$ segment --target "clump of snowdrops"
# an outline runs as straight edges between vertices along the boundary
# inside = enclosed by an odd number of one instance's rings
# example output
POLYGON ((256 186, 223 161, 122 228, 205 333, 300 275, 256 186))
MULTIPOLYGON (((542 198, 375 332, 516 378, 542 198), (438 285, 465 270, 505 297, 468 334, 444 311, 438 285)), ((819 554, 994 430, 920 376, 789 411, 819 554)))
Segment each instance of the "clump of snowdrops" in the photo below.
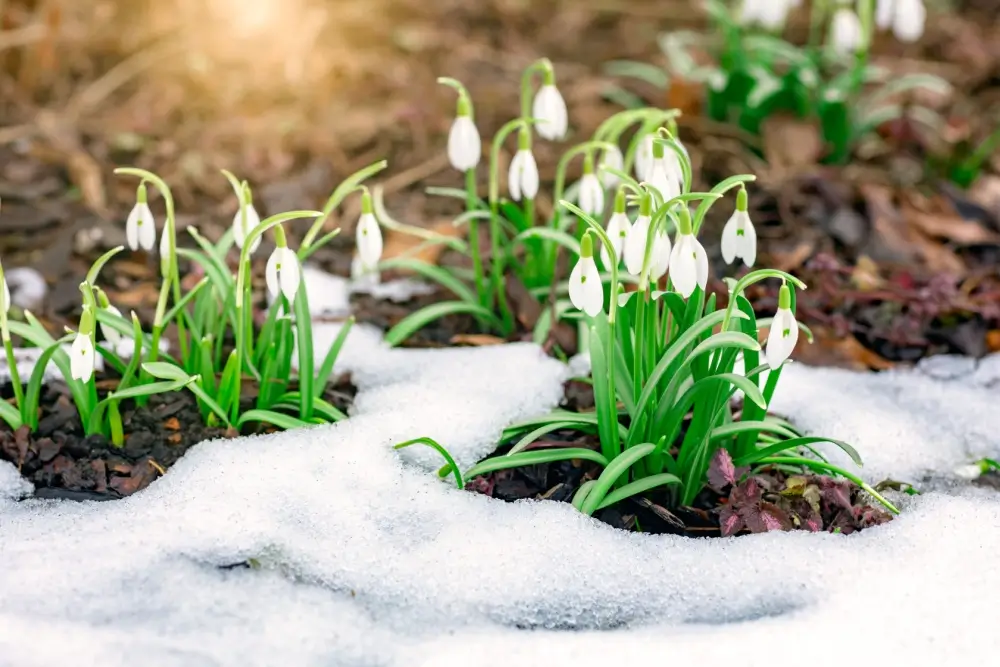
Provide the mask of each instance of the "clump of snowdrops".
POLYGON ((398 444, 397 448, 419 443, 435 447, 449 461, 439 474, 453 475, 460 489, 470 478, 499 470, 564 460, 588 460, 602 467, 600 476, 581 485, 572 501, 586 515, 635 495, 664 487, 674 505, 690 505, 705 486, 711 461, 723 449, 736 470, 750 471, 763 465, 811 471, 849 478, 894 513, 898 510, 858 477, 829 463, 813 446, 824 441, 838 446, 860 465, 860 456, 848 443, 800 433, 793 425, 767 412, 784 365, 798 342, 800 330, 810 333, 795 317, 795 290, 806 286, 791 274, 771 269, 753 269, 738 280, 728 279, 729 292, 724 306, 706 292, 709 270, 707 254, 698 237, 709 209, 728 195, 735 194, 735 207, 720 240, 724 260, 752 266, 756 262, 757 238, 747 207, 746 185, 755 179, 752 175, 731 176, 707 192, 691 192, 691 166, 685 149, 665 127, 651 137, 646 179, 640 182, 615 169, 621 181, 608 222, 563 198, 558 204, 586 225, 568 287, 569 298, 586 322, 595 406, 594 412, 559 411, 507 427, 500 442, 513 445, 506 454, 485 460, 462 473, 441 445, 426 437, 398 444), (773 318, 758 320, 744 293, 747 288, 763 279, 781 281, 778 308, 773 318), (548 434, 573 430, 598 437, 600 451, 579 447, 532 449, 533 444, 548 434), (611 276, 606 285, 597 266, 598 255, 611 276), (624 273, 636 281, 636 289, 625 290, 624 273), (742 392, 742 406, 733 402, 737 392, 742 392), (628 214, 628 202, 634 204, 634 218, 628 214))
POLYGON ((0 327, 15 397, 14 404, 0 401, 0 417, 13 428, 38 426, 39 398, 49 362, 55 365, 67 385, 86 434, 103 434, 119 447, 125 442, 120 403, 129 399, 142 406, 152 394, 187 390, 193 393, 206 424, 237 430, 249 423, 266 423, 285 429, 344 419, 345 415, 322 397, 331 377, 336 358, 354 321, 350 317, 320 359, 314 349, 308 296, 302 284, 301 263, 340 232, 338 228, 321 236, 324 221, 349 195, 361 194, 362 214, 357 226, 356 274, 375 273, 382 250, 382 236, 364 180, 387 166, 381 161, 354 174, 338 186, 321 211, 290 211, 261 219, 254 206, 250 185, 225 171, 239 204, 230 229, 214 244, 193 228, 187 229, 197 248, 185 248, 178 245, 174 200, 169 186, 155 174, 141 169, 121 168, 115 173, 139 179, 135 204, 126 221, 126 237, 130 251, 158 251, 161 285, 152 326, 146 331, 134 312, 126 320, 100 286, 100 270, 125 247, 116 247, 97 259, 80 285, 82 312, 77 329, 55 339, 29 311, 22 322, 8 320, 10 296, 0 267, 0 327), (264 235, 272 235, 276 247, 266 261, 265 276, 270 302, 262 325, 255 327, 251 267, 264 235), (12 334, 42 350, 30 376, 24 384, 17 370, 12 334), (98 357, 120 377, 114 389, 100 396, 94 379, 98 357), (298 220, 313 221, 299 248, 291 249, 283 226, 298 220), (199 267, 205 276, 185 292, 179 269, 181 259, 199 267), (161 231, 148 202, 149 186, 159 193, 166 210, 161 231), (245 383, 257 384, 255 403, 247 410, 240 404, 245 383), (168 352, 164 341, 169 328, 177 352, 168 352), (233 253, 236 257, 233 269, 227 260, 233 253))
MULTIPOLYGON (((376 208, 383 225, 421 237, 424 242, 412 250, 412 256, 428 245, 445 245, 466 257, 470 267, 436 266, 407 255, 383 262, 381 268, 411 270, 449 290, 455 298, 416 311, 387 333, 386 340, 394 345, 437 318, 456 313, 474 314, 483 328, 507 336, 513 332, 514 320, 506 293, 507 281, 517 280, 539 301, 552 307, 543 309, 533 333, 535 341, 544 342, 555 320, 572 317, 566 280, 557 273, 560 252, 578 255, 584 228, 575 212, 559 208, 547 219, 540 219, 535 206, 542 182, 533 150, 535 140, 560 141, 569 135, 569 116, 551 62, 543 58, 524 69, 520 92, 520 114, 499 129, 488 148, 487 186, 484 200, 478 184, 477 169, 483 156, 483 143, 475 123, 474 103, 464 85, 450 77, 438 80, 457 92, 456 115, 448 137, 447 154, 453 168, 464 174, 465 188, 428 188, 429 193, 462 200, 465 209, 453 222, 468 229, 468 242, 397 222, 385 211, 378 190, 374 190, 376 208), (513 154, 507 166, 500 161, 505 146, 513 154), (506 180, 506 197, 501 191, 501 180, 506 180)), ((653 174, 653 131, 664 125, 676 132, 677 111, 645 108, 618 113, 605 121, 590 139, 567 148, 557 164, 551 196, 554 201, 570 197, 585 213, 600 217, 609 209, 623 206, 615 191, 623 176, 634 168, 639 179, 658 178, 668 187, 667 171, 653 174), (566 183, 573 163, 583 172, 577 183, 566 183)), ((678 169, 678 164, 670 163, 668 169, 678 169)))
MULTIPOLYGON (((768 118, 781 112, 818 120, 830 162, 845 162, 851 155, 854 147, 885 123, 904 117, 936 136, 945 124, 938 113, 918 103, 911 93, 920 88, 942 96, 950 92, 951 86, 939 77, 921 73, 896 76, 870 63, 870 48, 876 31, 891 31, 901 42, 914 42, 922 35, 927 16, 923 0, 753 0, 729 2, 706 0, 705 5, 713 27, 708 32, 678 31, 662 35, 659 43, 668 63, 665 72, 652 65, 624 61, 609 63, 609 71, 639 78, 664 89, 674 81, 703 84, 706 114, 716 121, 733 123, 757 135, 768 118), (809 36, 806 45, 796 45, 782 38, 788 14, 800 7, 809 12, 809 36), (706 51, 713 55, 713 63, 700 65, 692 53, 706 51)), ((618 94, 629 105, 635 102, 621 90, 618 94)))

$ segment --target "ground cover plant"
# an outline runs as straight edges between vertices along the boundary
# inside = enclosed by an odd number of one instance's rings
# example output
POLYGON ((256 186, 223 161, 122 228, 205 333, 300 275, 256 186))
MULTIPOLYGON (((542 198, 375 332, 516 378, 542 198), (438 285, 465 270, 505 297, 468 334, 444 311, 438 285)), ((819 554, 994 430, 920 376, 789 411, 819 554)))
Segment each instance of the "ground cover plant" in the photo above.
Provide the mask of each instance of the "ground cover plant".
POLYGON ((192 227, 187 230, 196 247, 179 246, 173 196, 165 181, 147 171, 123 167, 117 173, 139 179, 135 204, 126 221, 126 237, 130 251, 158 251, 161 282, 154 319, 146 329, 134 312, 126 320, 101 288, 101 271, 124 247, 114 248, 95 261, 79 288, 83 303, 78 327, 54 338, 30 311, 23 311, 23 322, 10 319, 10 294, 0 267, 0 326, 9 375, 10 401, 0 401, 0 415, 8 430, 0 435, 2 455, 33 474, 37 484, 107 490, 107 459, 119 461, 128 450, 130 461, 110 480, 112 489, 121 495, 138 490, 199 440, 264 428, 291 429, 346 419, 343 387, 337 390, 333 367, 354 321, 350 317, 326 350, 314 350, 308 295, 302 286, 301 263, 339 233, 339 227, 323 234, 323 222, 348 196, 360 195, 363 211, 357 227, 357 250, 363 274, 374 271, 382 251, 381 233, 364 180, 386 166, 382 161, 347 178, 331 195, 323 211, 282 212, 262 220, 255 209, 249 184, 224 171, 240 204, 229 231, 214 244, 192 227), (275 246, 265 265, 264 281, 271 304, 258 311, 252 288, 252 260, 265 234, 273 235, 275 246), (14 341, 41 350, 28 378, 19 376, 14 341), (289 248, 283 225, 299 220, 312 221, 297 252, 289 248), (148 202, 149 184, 162 196, 166 214, 157 246, 157 224, 148 202), (204 276, 184 289, 180 272, 181 261, 204 276), (65 392, 56 391, 47 374, 51 362, 58 370, 65 392), (226 261, 231 253, 237 256, 233 270, 226 261), (183 446, 166 448, 163 441, 183 446))
POLYGON ((697 235, 711 206, 728 195, 735 199, 735 209, 721 235, 723 259, 753 267, 757 252, 757 234, 747 211, 746 185, 755 179, 752 175, 732 176, 706 192, 691 192, 691 165, 686 151, 667 125, 634 141, 636 151, 648 146, 642 181, 613 166, 602 166, 619 181, 612 214, 603 225, 603 215, 564 199, 559 202, 565 213, 575 215, 585 226, 567 289, 572 307, 582 312, 590 361, 594 411, 560 411, 508 427, 501 438, 505 451, 462 472, 444 446, 425 436, 398 444, 398 448, 421 444, 436 448, 448 462, 439 475, 453 475, 458 487, 497 471, 570 461, 596 463, 597 473, 588 479, 578 476, 570 500, 577 509, 589 515, 639 495, 654 493, 663 517, 678 507, 691 507, 707 486, 728 494, 718 512, 722 535, 788 528, 851 530, 887 520, 898 509, 857 476, 831 464, 813 446, 821 442, 833 443, 861 465, 859 454, 848 443, 799 433, 792 424, 767 413, 783 367, 796 345, 802 325, 795 318, 795 290, 806 286, 786 271, 757 269, 729 281, 726 305, 707 292, 708 258, 697 235), (759 321, 744 293, 748 287, 763 280, 781 280, 777 314, 759 321), (867 493, 883 510, 859 501, 849 484, 832 481, 837 476, 867 493), (580 435, 597 436, 593 447, 576 446, 580 435), (597 247, 607 274, 603 277, 594 258, 597 247), (562 434, 561 442, 538 442, 554 433, 562 434), (768 329, 763 361, 760 342, 764 328, 768 329), (637 286, 627 291, 622 269, 637 286), (765 490, 785 499, 784 504, 765 497, 765 490), (629 197, 636 213, 633 220, 625 210, 629 197), (737 408, 732 399, 742 392, 742 405, 737 408))
MULTIPOLYGON (((901 42, 912 43, 921 37, 928 16, 922 0, 878 0, 797 2, 748 0, 744 2, 709 0, 703 4, 712 22, 708 32, 674 31, 661 35, 660 45, 667 62, 667 71, 641 63, 617 62, 610 65, 611 72, 640 78, 658 87, 670 86, 670 81, 703 85, 706 115, 713 120, 733 124, 756 136, 770 117, 783 113, 818 122, 826 147, 825 160, 842 165, 862 141, 874 139, 879 128, 904 120, 931 136, 943 133, 947 121, 923 100, 949 94, 952 86, 939 76, 919 72, 896 77, 871 63, 871 49, 877 32, 890 32, 901 42), (782 37, 790 13, 800 6, 808 13, 808 38, 802 46, 782 37), (707 63, 696 54, 711 53, 711 62, 707 63)), ((997 140, 993 137, 949 167, 951 176, 965 186, 972 182, 997 140)))

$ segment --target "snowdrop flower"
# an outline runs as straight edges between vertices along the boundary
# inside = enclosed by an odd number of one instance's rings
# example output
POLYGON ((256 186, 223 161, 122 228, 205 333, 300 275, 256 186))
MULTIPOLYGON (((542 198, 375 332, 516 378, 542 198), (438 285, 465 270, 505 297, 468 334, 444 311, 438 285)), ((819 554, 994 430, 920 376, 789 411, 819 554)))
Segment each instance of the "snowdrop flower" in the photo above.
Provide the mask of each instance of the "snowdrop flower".
POLYGON ((578 200, 580 209, 594 217, 602 216, 604 209, 604 188, 600 180, 594 172, 593 159, 592 155, 588 153, 584 161, 584 172, 578 187, 578 200))
POLYGON ((89 382, 93 375, 95 362, 95 351, 92 338, 94 330, 94 315, 89 307, 84 307, 79 330, 75 337, 71 347, 70 357, 71 361, 71 375, 74 380, 79 380, 83 382, 89 382))
POLYGON ((566 135, 568 124, 568 114, 566 104, 561 94, 555 85, 554 71, 550 68, 545 69, 543 84, 533 99, 532 116, 539 121, 536 124, 538 135, 549 140, 560 140, 566 135))
POLYGON ((744 0, 739 19, 743 25, 751 25, 756 24, 768 30, 776 30, 782 28, 786 22, 787 16, 791 8, 799 4, 799 0, 744 0))
POLYGON ((747 209, 747 196, 745 188, 741 188, 737 195, 736 209, 722 231, 721 248, 722 255, 727 264, 732 264, 736 258, 741 258, 747 267, 752 267, 755 261, 757 240, 756 231, 750 219, 747 209))
POLYGON ((290 303, 294 303, 296 293, 300 285, 301 275, 298 259, 295 252, 288 248, 283 228, 279 225, 274 228, 276 240, 276 247, 269 258, 266 266, 265 275, 268 290, 273 298, 277 298, 280 291, 290 303))
POLYGON ((605 167, 621 171, 624 166, 624 158, 620 149, 617 145, 614 145, 603 152, 600 162, 600 177, 605 188, 609 189, 617 186, 620 180, 618 176, 604 169, 605 167))
MULTIPOLYGON (((608 222, 606 230, 614 252, 616 262, 621 263, 623 248, 630 229, 631 223, 626 213, 625 191, 620 188, 615 197, 614 210, 608 222)), ((607 270, 611 270, 613 264, 607 248, 602 243, 601 254, 602 264, 607 270)))
POLYGON ((669 266, 669 276, 676 291, 686 298, 690 297, 696 287, 700 287, 704 290, 707 284, 708 270, 708 261, 706 252, 693 233, 690 213, 685 204, 680 209, 677 240, 670 255, 669 266))
POLYGON ((356 242, 358 254, 364 272, 375 271, 383 251, 383 239, 377 219, 375 218, 370 193, 365 189, 362 198, 362 213, 356 226, 356 242))
POLYGON ((461 94, 458 99, 456 117, 450 129, 447 148, 448 157, 453 169, 463 172, 475 169, 479 162, 482 154, 481 139, 472 117, 471 103, 465 95, 461 94))
MULTIPOLYGON (((260 224, 261 220, 252 202, 252 196, 249 188, 244 182, 243 197, 239 209, 233 218, 232 227, 235 244, 239 249, 243 250, 245 240, 252 230, 260 224)), ((261 239, 259 235, 250 246, 248 252, 252 255, 260 245, 261 239)))
POLYGON ((3 272, 2 266, 0 266, 0 310, 5 317, 9 312, 11 301, 11 294, 3 272))
POLYGON ((640 277, 645 259, 647 238, 651 221, 651 214, 652 198, 648 192, 641 196, 639 214, 635 222, 627 232, 623 252, 626 269, 631 276, 640 277))
POLYGON ((915 42, 923 35, 926 19, 926 9, 922 0, 878 0, 875 16, 875 22, 879 29, 884 30, 891 28, 897 39, 904 42, 915 42))
POLYGON ((843 54, 852 54, 862 46, 863 30, 859 17, 855 11, 849 7, 841 5, 834 13, 830 31, 830 41, 834 51, 843 54))
POLYGON ((799 331, 794 315, 791 310, 791 299, 790 288, 784 283, 779 292, 779 304, 777 312, 771 324, 765 351, 766 360, 771 369, 777 369, 790 356, 797 342, 799 331))
POLYGON ((604 293, 599 273, 593 258, 593 243, 589 230, 584 236, 581 242, 580 259, 574 267, 569 278, 569 296, 574 307, 593 317, 603 310, 604 293))
POLYGON ((519 149, 511 161, 508 176, 508 187, 513 201, 521 201, 522 196, 526 199, 534 199, 537 194, 539 186, 539 176, 536 162, 530 148, 530 135, 527 130, 522 128, 519 134, 519 149))
POLYGON ((129 248, 134 251, 141 249, 149 252, 155 244, 155 222, 147 201, 147 193, 145 183, 140 183, 137 190, 137 201, 126 220, 126 237, 129 248))
MULTIPOLYGON (((121 333, 117 330, 101 321, 99 327, 104 338, 115 350, 122 339, 121 333)), ((101 310, 116 316, 122 317, 122 312, 110 303, 107 296, 99 287, 96 290, 98 304, 101 310)))

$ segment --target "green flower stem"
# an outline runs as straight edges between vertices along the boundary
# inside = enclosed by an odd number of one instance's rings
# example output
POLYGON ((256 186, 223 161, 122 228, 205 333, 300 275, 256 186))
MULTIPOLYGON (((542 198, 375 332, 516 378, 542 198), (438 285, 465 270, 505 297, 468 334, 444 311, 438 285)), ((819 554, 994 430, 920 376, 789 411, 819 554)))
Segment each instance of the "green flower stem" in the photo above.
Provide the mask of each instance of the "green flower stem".
POLYGON ((761 269, 749 273, 739 280, 730 291, 730 297, 726 309, 721 328, 722 333, 728 331, 733 309, 736 303, 736 297, 740 295, 751 285, 769 278, 778 278, 791 283, 801 290, 807 290, 807 285, 796 277, 786 272, 773 269, 761 269))
MULTIPOLYGON (((710 189, 710 193, 719 195, 720 197, 730 190, 735 187, 741 187, 745 188, 746 183, 756 181, 756 176, 749 174, 731 176, 710 189)), ((706 215, 711 206, 718 198, 706 199, 701 202, 695 212, 693 219, 693 230, 696 237, 704 221, 706 215)))
MULTIPOLYGON (((598 150, 604 150, 613 148, 613 143, 605 141, 591 140, 575 146, 566 151, 560 159, 557 165, 553 194, 553 201, 562 201, 564 193, 566 180, 566 173, 570 162, 574 157, 598 150)), ((556 207, 550 226, 554 229, 559 229, 559 207, 556 207)))
POLYGON ((521 108, 521 118, 526 119, 531 118, 533 97, 532 88, 533 81, 535 73, 541 73, 546 76, 551 76, 553 69, 551 61, 547 58, 541 58, 530 65, 523 71, 521 82, 521 94, 520 98, 521 108))
MULTIPOLYGON (((380 160, 359 170, 341 182, 330 196, 322 209, 322 216, 317 218, 303 238, 299 251, 300 258, 311 253, 313 249, 313 244, 322 230, 327 218, 340 204, 350 194, 357 190, 359 185, 372 176, 387 168, 388 164, 387 160, 380 160)), ((331 236, 326 235, 322 239, 330 240, 331 236)))
MULTIPOLYGON (((720 198, 721 194, 711 193, 687 193, 679 195, 665 202, 657 208, 651 217, 651 223, 648 229, 642 271, 640 277, 639 292, 646 290, 649 284, 649 271, 651 263, 651 255, 655 234, 674 206, 680 203, 702 200, 714 200, 720 198)), ((687 207, 682 207, 683 212, 687 207)))
MULTIPOLYGON (((10 305, 3 302, 0 306, 0 337, 3 343, 8 364, 10 378, 13 388, 18 409, 22 411, 22 422, 30 423, 23 411, 25 410, 24 392, 17 368, 7 318, 7 309, 10 305)), ((0 292, 5 284, 5 279, 2 264, 0 264, 0 292)))
MULTIPOLYGON (((528 126, 533 121, 520 118, 509 121, 503 125, 494 137, 490 155, 489 203, 490 207, 491 263, 491 291, 495 296, 504 327, 508 330, 512 327, 512 317, 507 304, 503 288, 503 280, 504 264, 501 252, 500 237, 499 192, 499 159, 500 151, 505 140, 512 132, 528 126)), ((478 252, 478 248, 472 248, 472 252, 478 252)))
POLYGON ((271 216, 248 232, 239 256, 236 290, 236 346, 235 353, 239 363, 233 382, 234 390, 230 412, 230 422, 236 424, 239 418, 239 400, 241 389, 243 361, 251 368, 247 350, 247 341, 251 328, 249 300, 249 279, 250 249, 258 238, 270 229, 287 221, 306 218, 310 219, 323 217, 324 213, 317 211, 294 211, 271 216))
MULTIPOLYGON (((134 176, 146 181, 152 182, 164 199, 166 210, 166 221, 164 233, 168 234, 168 255, 164 280, 172 286, 174 303, 179 302, 181 298, 180 291, 180 283, 176 249, 176 227, 174 202, 170 188, 160 177, 146 170, 135 168, 116 168, 113 173, 134 176)), ((180 355, 182 360, 187 358, 187 347, 185 321, 182 313, 177 321, 180 355)), ((162 289, 158 300, 154 322, 162 322, 166 311, 168 291, 162 289)), ((159 347, 154 347, 150 352, 155 355, 159 347)))
MULTIPOLYGON (((469 242, 472 257, 475 289, 480 305, 485 305, 488 300, 488 294, 485 289, 484 273, 479 245, 478 222, 474 219, 469 219, 469 242)), ((475 169, 465 171, 467 199, 466 210, 471 211, 475 209, 478 199, 475 169)))

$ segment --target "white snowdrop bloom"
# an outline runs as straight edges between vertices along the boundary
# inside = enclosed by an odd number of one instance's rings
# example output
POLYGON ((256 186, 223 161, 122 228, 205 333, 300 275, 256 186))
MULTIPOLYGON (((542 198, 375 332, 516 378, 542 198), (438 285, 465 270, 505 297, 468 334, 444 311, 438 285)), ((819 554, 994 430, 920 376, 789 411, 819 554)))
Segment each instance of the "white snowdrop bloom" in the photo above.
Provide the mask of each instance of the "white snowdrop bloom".
POLYGON ((276 298, 280 291, 290 303, 294 303, 295 297, 301 281, 301 273, 298 259, 295 252, 288 248, 278 246, 272 253, 267 262, 265 273, 267 288, 272 297, 276 298))
POLYGON ((535 125, 540 136, 549 140, 560 140, 565 136, 568 126, 568 114, 566 104, 561 94, 555 84, 551 72, 547 72, 545 82, 534 97, 532 115, 538 121, 535 125))
POLYGON ((669 275, 675 290, 685 298, 689 298, 697 286, 704 290, 707 285, 708 269, 708 262, 707 255, 702 245, 692 232, 690 214, 686 207, 681 206, 677 239, 670 256, 669 265, 669 275))
POLYGON ((759 23, 762 10, 769 0, 744 0, 741 4, 738 19, 741 24, 745 26, 750 26, 759 23))
POLYGON ((747 267, 752 267, 756 259, 757 247, 757 235, 747 210, 747 197, 745 189, 741 188, 737 196, 737 203, 735 211, 723 229, 721 241, 721 253, 727 264, 732 264, 736 258, 741 258, 747 267))
MULTIPOLYGON (((252 230, 260 224, 261 220, 252 202, 241 203, 240 210, 237 211, 233 219, 232 226, 234 241, 237 247, 242 250, 244 246, 245 240, 252 230)), ((248 252, 252 255, 257 249, 261 242, 261 236, 258 236, 251 245, 248 252)))
MULTIPOLYGON (((648 180, 649 185, 654 188, 659 192, 663 202, 670 200, 680 194, 680 186, 675 173, 669 168, 670 160, 665 156, 654 160, 648 180)), ((675 163, 677 160, 676 155, 672 150, 667 152, 672 153, 675 163)))
MULTIPOLYGON (((618 263, 622 261, 622 254, 626 239, 631 228, 631 223, 625 211, 625 191, 620 191, 616 194, 614 210, 608 222, 606 230, 618 263)), ((612 261, 607 248, 602 245, 601 252, 602 263, 607 270, 612 269, 612 261)))
POLYGON ((755 24, 769 30, 776 30, 783 27, 787 19, 788 14, 792 8, 800 5, 800 0, 745 0, 742 4, 739 19, 740 23, 747 26, 755 24))
POLYGON ((895 6, 895 0, 877 0, 875 12, 874 16, 875 24, 879 30, 886 30, 890 29, 892 25, 895 6))
POLYGON ((79 332, 75 337, 71 347, 70 357, 71 359, 71 375, 73 379, 88 382, 93 375, 95 362, 95 351, 91 335, 88 333, 79 332))
POLYGON ((467 101, 460 97, 459 102, 458 112, 450 130, 447 147, 448 158, 453 168, 463 172, 476 168, 481 158, 482 150, 480 134, 471 116, 467 101))
POLYGON ((534 199, 538 192, 539 186, 539 176, 536 162, 530 148, 521 147, 511 161, 508 176, 508 187, 513 201, 521 201, 522 197, 526 199, 534 199))
POLYGON ((923 36, 926 20, 926 10, 923 0, 897 0, 893 3, 892 28, 894 34, 899 41, 910 43, 915 42, 923 36))
POLYGON ((578 202, 581 209, 592 216, 597 217, 602 216, 604 209, 604 188, 600 180, 594 172, 592 156, 588 154, 585 159, 584 166, 584 172, 578 186, 578 202))
POLYGON ((639 277, 643 267, 647 239, 651 222, 651 195, 645 194, 641 202, 639 214, 635 222, 628 231, 625 241, 623 255, 626 269, 631 276, 639 277))
POLYGON ((765 356, 770 369, 778 369, 791 354, 794 349, 798 339, 799 331, 794 315, 791 310, 790 289, 787 285, 782 285, 779 294, 779 306, 777 312, 772 321, 766 345, 765 356))
MULTIPOLYGON (((98 324, 104 339, 111 345, 113 349, 117 349, 118 344, 123 340, 122 334, 116 329, 102 322, 98 324)), ((121 311, 113 305, 109 304, 101 307, 104 311, 115 316, 122 317, 121 311)))
POLYGON ((603 152, 600 162, 600 177, 605 188, 613 188, 617 186, 620 180, 618 176, 602 168, 607 167, 621 171, 624 166, 624 158, 619 146, 612 146, 603 152))
POLYGON ((652 250, 650 275, 653 281, 657 281, 667 273, 672 250, 671 243, 668 235, 664 230, 657 231, 652 250))
POLYGON ((654 138, 654 134, 647 134, 641 138, 636 149, 634 165, 635 173, 637 180, 642 181, 647 181, 653 165, 654 138))
POLYGON ((589 232, 584 235, 581 245, 581 255, 570 275, 568 288, 570 299, 574 307, 593 317, 603 310, 604 293, 598 270, 593 258, 593 245, 591 236, 589 232))
POLYGON ((834 12, 830 32, 830 43, 835 51, 842 54, 852 54, 861 46, 863 37, 863 29, 857 13, 849 7, 841 6, 834 12))
POLYGON ((131 211, 126 222, 126 238, 129 248, 134 251, 141 249, 148 251, 152 250, 156 242, 155 222, 151 211, 145 199, 145 189, 141 187, 139 199, 131 211))
POLYGON ((356 226, 356 241, 357 251, 364 271, 374 271, 380 261, 383 250, 383 241, 381 231, 377 220, 374 215, 370 195, 366 190, 362 199, 362 213, 356 226))

